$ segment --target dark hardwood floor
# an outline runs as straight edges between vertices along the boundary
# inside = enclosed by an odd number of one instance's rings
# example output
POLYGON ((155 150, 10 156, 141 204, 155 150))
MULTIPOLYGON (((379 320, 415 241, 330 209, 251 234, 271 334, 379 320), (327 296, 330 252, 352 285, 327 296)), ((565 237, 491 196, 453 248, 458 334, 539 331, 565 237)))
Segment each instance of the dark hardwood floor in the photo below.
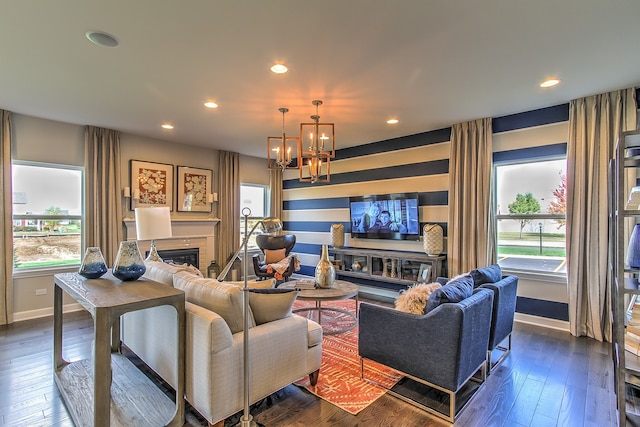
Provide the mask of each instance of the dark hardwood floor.
MULTIPOLYGON (((608 344, 585 338, 576 338, 565 332, 516 323, 512 353, 493 372, 454 425, 459 426, 582 426, 617 426, 611 358, 608 344)), ((53 379, 52 368, 52 318, 42 318, 0 327, 0 426, 73 426, 53 379)), ((255 420, 267 426, 440 426, 448 424, 388 395, 383 396, 355 417, 295 386, 290 385, 272 396, 272 405, 265 401, 253 408, 255 420)), ((78 312, 64 315, 64 355, 69 361, 89 357, 94 323, 86 312, 78 312)), ((186 426, 208 425, 194 411, 189 408, 186 426)), ((234 425, 238 417, 226 420, 225 425, 234 425)))

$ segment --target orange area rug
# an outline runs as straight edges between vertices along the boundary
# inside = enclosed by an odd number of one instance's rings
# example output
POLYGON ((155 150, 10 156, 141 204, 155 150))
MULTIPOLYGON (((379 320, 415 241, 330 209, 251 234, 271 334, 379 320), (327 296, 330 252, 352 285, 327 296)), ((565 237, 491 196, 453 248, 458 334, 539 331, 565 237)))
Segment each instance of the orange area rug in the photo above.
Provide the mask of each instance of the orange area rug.
MULTIPOLYGON (((354 415, 357 414, 385 393, 384 389, 361 379, 361 366, 358 354, 358 327, 349 331, 334 335, 324 335, 323 340, 322 360, 319 379, 316 386, 311 386, 307 377, 295 383, 297 386, 304 387, 313 394, 354 415)), ((367 377, 389 388, 396 384, 402 377, 399 373, 382 365, 367 360, 365 368, 367 372, 367 377)), ((323 311, 322 318, 323 330, 333 330, 338 326, 341 330, 353 323, 353 319, 349 316, 339 312, 323 311)), ((353 312, 355 308, 355 300, 323 302, 323 307, 335 307, 353 312)), ((317 321, 317 311, 302 311, 297 313, 317 321)), ((302 301, 295 301, 294 308, 308 307, 313 306, 314 302, 302 301)))

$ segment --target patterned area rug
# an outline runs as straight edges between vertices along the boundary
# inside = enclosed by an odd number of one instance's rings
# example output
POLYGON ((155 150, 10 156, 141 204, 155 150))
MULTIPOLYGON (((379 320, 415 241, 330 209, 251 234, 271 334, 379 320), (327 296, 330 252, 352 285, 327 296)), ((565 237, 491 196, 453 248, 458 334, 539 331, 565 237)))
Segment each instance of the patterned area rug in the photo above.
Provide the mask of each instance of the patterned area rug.
MULTIPOLYGON (((298 387, 305 387, 308 391, 350 413, 356 415, 385 393, 385 390, 361 379, 361 370, 360 359, 358 355, 358 328, 356 327, 346 332, 334 335, 324 335, 323 342, 322 360, 319 379, 315 387, 310 385, 307 377, 295 383, 298 387)), ((395 385, 402 376, 391 369, 368 360, 366 364, 367 377, 389 388, 395 385)), ((347 328, 353 324, 353 319, 349 316, 339 312, 323 311, 322 322, 324 331, 347 328)), ((353 312, 355 308, 355 300, 324 302, 323 307, 334 307, 353 312)), ((317 322, 317 311, 301 311, 296 314, 307 316, 317 322)), ((305 301, 296 301, 293 308, 310 307, 316 303, 305 301)))

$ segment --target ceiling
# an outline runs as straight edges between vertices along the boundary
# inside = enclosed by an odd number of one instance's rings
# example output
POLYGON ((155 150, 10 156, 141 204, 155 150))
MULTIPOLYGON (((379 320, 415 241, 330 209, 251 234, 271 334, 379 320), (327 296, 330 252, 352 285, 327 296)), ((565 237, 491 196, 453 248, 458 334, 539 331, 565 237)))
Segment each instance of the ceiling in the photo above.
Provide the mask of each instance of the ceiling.
POLYGON ((266 137, 282 133, 282 117, 277 108, 287 106, 286 134, 297 135, 300 122, 308 122, 315 109, 310 101, 321 98, 320 121, 336 123, 336 148, 343 148, 446 127, 459 122, 485 117, 495 117, 560 104, 579 97, 640 85, 640 0, 481 0, 313 0, 191 0, 184 2, 164 0, 67 0, 45 1, 4 0, 0 12, 0 108, 22 114, 75 124, 100 126, 147 137, 266 157, 266 137), (95 45, 84 36, 91 29, 113 34, 121 43, 115 49, 95 45), (276 76, 268 68, 277 61, 288 65, 290 72, 276 76), (561 84, 545 90, 538 85, 548 77, 559 77, 561 84), (204 109, 203 102, 214 99, 220 106, 214 110, 204 109), (160 128, 166 121, 176 126, 171 132, 160 128), (393 116, 400 121, 395 125, 385 124, 393 116))

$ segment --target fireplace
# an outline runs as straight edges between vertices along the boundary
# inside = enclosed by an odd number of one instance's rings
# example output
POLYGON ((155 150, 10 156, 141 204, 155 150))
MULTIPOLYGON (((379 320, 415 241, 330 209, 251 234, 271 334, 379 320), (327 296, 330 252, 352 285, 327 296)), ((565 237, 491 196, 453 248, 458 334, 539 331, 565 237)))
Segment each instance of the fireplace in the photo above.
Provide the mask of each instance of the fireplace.
MULTIPOLYGON (((200 257, 199 252, 199 248, 188 248, 184 249, 174 249, 158 250, 159 256, 166 262, 172 262, 178 264, 189 264, 194 266, 199 269, 199 259, 200 257)), ((149 255, 149 251, 145 251, 145 257, 149 255)))
MULTIPOLYGON (((165 260, 172 260, 177 263, 188 263, 198 267, 201 272, 205 273, 210 261, 215 259, 215 228, 220 220, 211 218, 181 219, 172 219, 172 238, 155 240, 156 246, 161 257, 165 260)), ((135 219, 125 219, 125 240, 136 240, 135 219)), ((148 252, 150 245, 150 241, 137 241, 141 253, 148 252)))

